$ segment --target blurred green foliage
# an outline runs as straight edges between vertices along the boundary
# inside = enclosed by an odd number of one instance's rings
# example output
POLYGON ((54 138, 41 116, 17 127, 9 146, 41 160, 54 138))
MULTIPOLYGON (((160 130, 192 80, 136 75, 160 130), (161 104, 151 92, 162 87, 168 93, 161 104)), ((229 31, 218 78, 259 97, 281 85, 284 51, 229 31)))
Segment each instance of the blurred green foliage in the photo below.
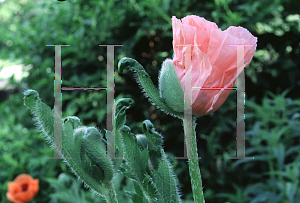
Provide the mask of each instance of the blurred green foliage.
MULTIPOLYGON (((258 40, 257 50, 250 65, 245 68, 246 82, 246 104, 245 108, 246 124, 246 156, 255 156, 255 160, 227 160, 231 156, 235 156, 236 94, 232 91, 224 105, 213 114, 198 119, 197 124, 198 146, 206 202, 300 202, 299 168, 300 108, 299 96, 300 80, 300 28, 299 1, 289 0, 217 0, 211 1, 181 0, 134 0, 122 1, 118 0, 98 1, 70 0, 62 2, 54 0, 45 1, 7 0, 0 4, 0 68, 23 63, 23 79, 19 82, 12 76, 6 89, 0 92, 0 97, 7 93, 9 98, 0 98, 0 110, 0 163, 1 201, 6 202, 7 183, 21 173, 27 173, 40 180, 40 191, 32 202, 62 202, 63 193, 58 194, 55 186, 60 187, 55 180, 59 180, 59 174, 70 174, 69 170, 61 160, 50 160, 44 158, 53 156, 53 150, 49 148, 35 128, 29 112, 22 104, 22 94, 24 87, 37 90, 45 103, 52 107, 54 103, 53 90, 54 68, 54 48, 45 45, 58 44, 67 44, 71 47, 62 47, 62 87, 106 87, 106 48, 97 46, 101 44, 122 44, 122 47, 115 47, 115 67, 122 56, 131 57, 142 63, 156 86, 159 71, 163 60, 173 57, 171 16, 175 16, 179 19, 191 14, 200 16, 216 23, 223 30, 230 26, 241 26, 247 28, 258 40)), ((128 111, 127 123, 134 133, 139 133, 140 122, 148 118, 164 136, 165 149, 173 163, 180 182, 184 199, 188 200, 192 199, 188 169, 186 161, 173 158, 183 156, 183 130, 180 121, 161 112, 149 103, 142 94, 131 73, 121 74, 115 73, 115 99, 129 97, 135 100, 136 105, 128 111)), ((106 91, 63 91, 63 116, 74 115, 79 117, 84 125, 96 126, 103 130, 106 125, 106 91)), ((88 202, 94 196, 82 187, 78 189, 77 182, 73 180, 74 194, 80 190, 81 198, 88 202)), ((120 192, 127 183, 125 179, 119 178, 120 192)), ((71 195, 69 190, 65 195, 71 195)))

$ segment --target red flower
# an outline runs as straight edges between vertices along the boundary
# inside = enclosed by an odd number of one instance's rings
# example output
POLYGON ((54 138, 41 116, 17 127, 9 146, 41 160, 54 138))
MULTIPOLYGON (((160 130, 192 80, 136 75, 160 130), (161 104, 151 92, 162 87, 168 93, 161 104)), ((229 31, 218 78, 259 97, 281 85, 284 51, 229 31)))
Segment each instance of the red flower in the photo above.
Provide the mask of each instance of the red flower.
POLYGON ((15 203, 24 203, 29 201, 33 199, 36 194, 38 193, 39 189, 39 179, 33 179, 30 175, 24 174, 20 174, 22 175, 17 176, 13 182, 9 182, 8 185, 8 191, 6 194, 7 199, 12 202, 15 203))

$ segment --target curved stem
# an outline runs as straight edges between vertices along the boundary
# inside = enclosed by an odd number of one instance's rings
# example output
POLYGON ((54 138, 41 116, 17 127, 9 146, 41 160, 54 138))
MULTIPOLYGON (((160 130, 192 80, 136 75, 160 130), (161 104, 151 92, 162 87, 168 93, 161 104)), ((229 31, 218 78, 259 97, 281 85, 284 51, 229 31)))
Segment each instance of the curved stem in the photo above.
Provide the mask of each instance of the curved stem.
POLYGON ((118 64, 118 68, 121 73, 124 69, 128 69, 132 71, 135 71, 138 77, 140 83, 142 87, 146 94, 152 102, 153 103, 162 110, 168 114, 170 114, 179 118, 183 118, 183 113, 180 113, 175 111, 171 108, 161 99, 158 91, 154 85, 150 77, 146 71, 144 69, 142 65, 135 60, 131 58, 130 58, 125 57, 120 60, 118 64))
POLYGON ((196 118, 194 117, 193 116, 191 120, 189 117, 184 117, 183 121, 184 125, 185 140, 186 142, 187 155, 189 164, 189 170, 191 181, 193 195, 194 201, 196 203, 203 203, 205 202, 202 188, 202 183, 199 165, 198 160, 197 146, 196 141, 195 124, 196 118))

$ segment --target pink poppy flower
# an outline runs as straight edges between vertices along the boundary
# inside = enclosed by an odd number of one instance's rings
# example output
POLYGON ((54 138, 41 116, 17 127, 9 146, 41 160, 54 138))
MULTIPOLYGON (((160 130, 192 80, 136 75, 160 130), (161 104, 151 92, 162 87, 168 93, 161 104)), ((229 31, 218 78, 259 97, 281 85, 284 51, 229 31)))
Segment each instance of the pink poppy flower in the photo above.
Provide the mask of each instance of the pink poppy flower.
MULTIPOLYGON (((214 23, 206 20, 204 18, 193 15, 190 15, 180 20, 173 16, 172 18, 173 36, 173 45, 174 53, 173 64, 183 90, 185 85, 184 81, 185 63, 185 53, 186 47, 181 45, 191 44, 191 60, 192 74, 191 83, 192 87, 213 88, 235 87, 234 86, 237 76, 242 72, 243 68, 237 68, 237 47, 228 45, 236 45, 240 44, 245 45, 254 45, 252 46, 244 46, 245 51, 244 54, 245 66, 247 66, 251 61, 257 46, 257 38, 252 35, 246 28, 230 26, 227 30, 223 31, 214 23)), ((206 90, 202 89, 192 90, 192 109, 193 115, 202 116, 214 112, 224 103, 231 90, 219 89, 206 90)))

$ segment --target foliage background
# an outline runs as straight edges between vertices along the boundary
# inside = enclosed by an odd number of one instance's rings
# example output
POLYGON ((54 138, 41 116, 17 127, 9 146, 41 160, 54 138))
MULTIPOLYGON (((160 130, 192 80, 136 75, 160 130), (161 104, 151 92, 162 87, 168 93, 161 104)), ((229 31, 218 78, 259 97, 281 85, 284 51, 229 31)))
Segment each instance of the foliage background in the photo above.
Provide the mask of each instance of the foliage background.
MULTIPOLYGON (((299 168, 300 164, 300 100, 299 96, 300 78, 300 28, 299 1, 287 0, 262 0, 258 1, 226 0, 205 1, 187 0, 123 0, 93 1, 75 0, 61 1, 51 0, 47 1, 7 0, 0 4, 0 74, 0 80, 9 82, 5 85, 1 85, 0 98, 0 167, 0 194, 1 202, 8 202, 5 196, 8 182, 13 180, 18 174, 27 173, 40 180, 40 191, 32 202, 75 202, 94 202, 96 197, 80 184, 61 160, 51 160, 43 158, 53 156, 53 150, 49 148, 35 128, 30 113, 23 104, 22 93, 25 88, 36 89, 46 104, 53 107, 54 101, 53 93, 54 49, 44 45, 55 44, 67 44, 72 46, 62 48, 62 85, 68 87, 106 87, 106 48, 97 46, 101 44, 120 44, 124 46, 115 48, 115 67, 120 59, 125 56, 134 58, 144 66, 156 86, 161 63, 167 58, 173 58, 171 17, 175 16, 179 19, 189 15, 197 15, 214 22, 223 30, 230 26, 241 26, 247 28, 259 41, 253 60, 245 70, 246 90, 245 120, 246 124, 246 156, 256 158, 252 160, 228 160, 235 155, 236 95, 233 90, 224 105, 212 115, 205 116, 197 120, 197 136, 201 170, 206 202, 300 202, 299 168), (21 78, 16 74, 6 79, 2 71, 15 72, 16 65, 22 66, 21 78)), ((184 201, 192 200, 191 188, 186 160, 177 160, 173 158, 183 156, 183 129, 180 121, 157 110, 143 95, 136 82, 132 73, 122 74, 115 71, 115 98, 132 97, 137 104, 128 110, 127 123, 134 133, 139 133, 144 119, 149 119, 165 137, 164 146, 173 163, 180 182, 184 201)), ((93 126, 105 129, 106 103, 106 91, 63 91, 63 116, 74 115, 79 117, 84 125, 93 126)), ((123 190, 133 190, 132 185, 120 175, 115 180, 120 202, 129 202, 124 195, 123 190)))

